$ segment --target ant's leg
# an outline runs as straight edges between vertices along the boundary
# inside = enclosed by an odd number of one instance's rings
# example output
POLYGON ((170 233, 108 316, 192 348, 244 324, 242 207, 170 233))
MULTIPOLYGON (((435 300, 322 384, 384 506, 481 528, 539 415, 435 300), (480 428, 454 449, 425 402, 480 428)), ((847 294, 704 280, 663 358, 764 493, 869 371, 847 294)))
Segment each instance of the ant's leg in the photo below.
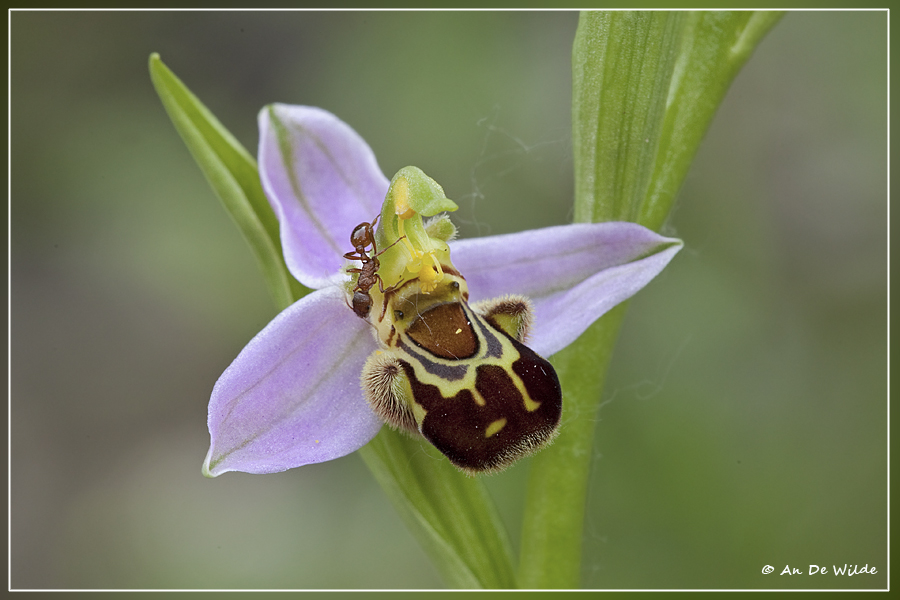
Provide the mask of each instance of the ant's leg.
POLYGON ((383 286, 383 281, 381 277, 376 272, 375 276, 377 279, 379 287, 379 291, 383 294, 390 292, 396 289, 403 283, 402 279, 395 284, 391 286, 386 289, 383 286))
MULTIPOLYGON (((372 255, 372 259, 378 256, 392 247, 407 237, 404 235, 399 238, 392 243, 387 247, 382 250, 377 252, 377 253, 372 255)), ((377 251, 376 250, 374 242, 374 237, 373 239, 373 252, 377 251)))
POLYGON ((380 216, 379 212, 370 224, 368 222, 367 227, 368 239, 371 241, 373 250, 373 256, 378 256, 377 249, 375 239, 375 235, 376 225, 377 221, 380 216))

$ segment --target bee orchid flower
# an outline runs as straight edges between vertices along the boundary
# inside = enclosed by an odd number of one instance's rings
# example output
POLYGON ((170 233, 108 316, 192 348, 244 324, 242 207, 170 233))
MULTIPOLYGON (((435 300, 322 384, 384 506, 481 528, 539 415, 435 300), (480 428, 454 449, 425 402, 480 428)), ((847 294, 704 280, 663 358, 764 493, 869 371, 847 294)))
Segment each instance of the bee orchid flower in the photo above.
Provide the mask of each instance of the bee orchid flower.
MULTIPOLYGON (((451 292, 457 294, 458 316, 474 332, 468 346, 519 349, 523 340, 536 356, 534 365, 549 365, 544 359, 570 344, 601 315, 630 297, 652 280, 682 247, 680 240, 664 237, 634 223, 614 222, 557 226, 511 234, 454 240, 448 220, 423 225, 420 217, 455 208, 435 183, 415 168, 389 181, 381 171, 371 149, 353 129, 329 112, 318 108, 275 104, 264 108, 259 115, 260 139, 258 162, 262 186, 278 219, 285 263, 295 278, 313 291, 281 312, 249 342, 216 383, 209 402, 208 421, 211 443, 202 471, 210 478, 229 471, 270 473, 335 459, 361 448, 376 435, 385 422, 401 428, 408 416, 410 433, 422 429, 423 409, 407 407, 397 399, 417 381, 412 366, 404 376, 399 365, 409 363, 391 358, 397 304, 393 292, 412 280, 418 286, 416 299, 451 292), (514 299, 532 310, 518 337, 488 318, 493 326, 475 326, 470 323, 489 313, 477 306, 497 297, 514 299), (360 267, 351 236, 361 223, 372 223, 377 215, 383 217, 371 239, 357 237, 368 260, 378 259, 365 286, 360 267), (385 383, 388 409, 372 399, 360 379, 365 370, 370 375, 401 374, 385 383), (432 203, 416 204, 417 195, 400 189, 398 185, 422 184, 435 193, 432 203), (374 298, 371 309, 354 305, 354 289, 374 298), (370 356, 389 356, 372 367, 370 356), (403 414, 393 419, 389 409, 396 409, 403 414)), ((492 420, 483 435, 490 437, 506 425, 506 418, 492 420)), ((527 403, 528 382, 517 384, 527 403)), ((422 341, 412 331, 409 346, 422 341)), ((451 452, 439 447, 458 465, 451 452)))

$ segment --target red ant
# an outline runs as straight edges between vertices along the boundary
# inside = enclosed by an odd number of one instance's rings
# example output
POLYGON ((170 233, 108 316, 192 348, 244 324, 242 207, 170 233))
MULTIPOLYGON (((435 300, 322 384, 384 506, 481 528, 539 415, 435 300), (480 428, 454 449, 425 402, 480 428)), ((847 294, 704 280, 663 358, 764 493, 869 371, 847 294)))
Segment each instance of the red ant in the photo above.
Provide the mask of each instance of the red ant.
POLYGON ((355 251, 344 254, 344 258, 351 260, 359 260, 362 264, 361 268, 348 268, 347 273, 359 273, 355 288, 353 289, 352 308, 356 315, 363 319, 367 318, 372 304, 372 300, 369 291, 377 282, 380 292, 385 293, 396 288, 396 285, 390 287, 386 290, 383 286, 383 280, 377 272, 380 266, 380 262, 377 257, 403 239, 402 237, 381 251, 377 250, 374 234, 377 221, 380 215, 377 215, 371 223, 363 222, 356 226, 349 237, 355 251), (367 252, 367 248, 371 244, 373 253, 370 257, 367 252))

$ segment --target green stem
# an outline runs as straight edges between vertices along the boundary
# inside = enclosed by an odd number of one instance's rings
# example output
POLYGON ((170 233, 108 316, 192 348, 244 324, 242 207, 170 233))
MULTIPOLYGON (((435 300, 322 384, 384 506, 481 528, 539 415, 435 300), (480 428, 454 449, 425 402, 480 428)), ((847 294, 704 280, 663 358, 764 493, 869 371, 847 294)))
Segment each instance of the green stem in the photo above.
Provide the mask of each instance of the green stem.
POLYGON ((560 378, 573 391, 565 393, 563 420, 560 434, 551 447, 537 454, 531 462, 522 533, 518 585, 524 588, 578 588, 580 583, 583 526, 587 488, 593 449, 593 439, 602 388, 616 338, 626 310, 626 304, 620 304, 592 325, 576 342, 554 356, 552 361, 560 378))

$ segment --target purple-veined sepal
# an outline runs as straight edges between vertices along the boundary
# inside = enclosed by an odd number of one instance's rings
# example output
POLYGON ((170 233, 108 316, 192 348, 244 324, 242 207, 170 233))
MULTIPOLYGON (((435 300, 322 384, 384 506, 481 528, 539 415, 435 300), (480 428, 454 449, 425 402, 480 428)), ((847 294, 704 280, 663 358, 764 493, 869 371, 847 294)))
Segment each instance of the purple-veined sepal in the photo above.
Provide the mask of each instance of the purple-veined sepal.
POLYGON ((215 476, 228 471, 270 473, 334 459, 355 451, 376 435, 382 424, 367 405, 360 392, 359 375, 366 358, 377 348, 367 323, 355 317, 346 304, 343 290, 338 287, 327 287, 309 294, 283 311, 251 340, 216 383, 209 403, 208 420, 211 443, 203 468, 204 475, 215 476))

